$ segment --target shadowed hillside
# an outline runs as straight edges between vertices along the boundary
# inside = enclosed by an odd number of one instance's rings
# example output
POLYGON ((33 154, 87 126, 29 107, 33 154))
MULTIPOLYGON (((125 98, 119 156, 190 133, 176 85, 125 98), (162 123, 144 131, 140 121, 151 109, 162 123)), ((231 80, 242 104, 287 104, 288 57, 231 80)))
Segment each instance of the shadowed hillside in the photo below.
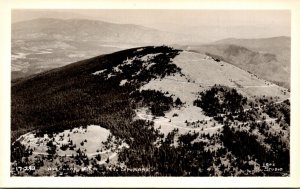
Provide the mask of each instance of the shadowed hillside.
POLYGON ((166 47, 149 47, 141 51, 127 50, 82 61, 23 79, 21 79, 12 84, 12 123, 13 139, 23 133, 37 128, 60 129, 95 123, 103 125, 112 124, 118 125, 118 120, 126 123, 126 119, 131 119, 133 115, 128 94, 134 90, 144 82, 154 78, 161 77, 178 71, 175 65, 169 64, 170 58, 175 56, 178 50, 173 50, 166 47), (137 74, 141 68, 138 66, 143 66, 143 62, 137 62, 131 65, 124 65, 124 73, 108 78, 92 74, 99 70, 105 70, 111 74, 115 73, 114 68, 121 64, 125 60, 137 56, 141 56, 157 52, 164 53, 156 57, 157 64, 153 65, 147 72, 137 74), (121 80, 130 78, 133 80, 132 85, 120 86, 121 80), (120 108, 122 111, 115 111, 120 108))

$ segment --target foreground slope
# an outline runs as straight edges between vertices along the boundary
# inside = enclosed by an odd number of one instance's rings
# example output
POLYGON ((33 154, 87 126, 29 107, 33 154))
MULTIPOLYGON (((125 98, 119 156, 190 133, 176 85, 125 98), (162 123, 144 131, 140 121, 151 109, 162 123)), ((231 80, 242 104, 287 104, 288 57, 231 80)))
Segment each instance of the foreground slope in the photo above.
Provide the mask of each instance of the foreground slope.
POLYGON ((289 174, 289 92, 284 88, 260 78, 231 64, 200 53, 178 50, 164 46, 159 47, 144 47, 126 50, 81 61, 73 64, 19 80, 12 84, 12 155, 12 175, 96 176, 138 175, 165 176, 209 176, 274 175, 283 176, 289 174), (265 168, 265 163, 272 163, 280 171, 274 172, 265 168), (18 166, 27 166, 34 165, 35 169, 17 170, 18 166))

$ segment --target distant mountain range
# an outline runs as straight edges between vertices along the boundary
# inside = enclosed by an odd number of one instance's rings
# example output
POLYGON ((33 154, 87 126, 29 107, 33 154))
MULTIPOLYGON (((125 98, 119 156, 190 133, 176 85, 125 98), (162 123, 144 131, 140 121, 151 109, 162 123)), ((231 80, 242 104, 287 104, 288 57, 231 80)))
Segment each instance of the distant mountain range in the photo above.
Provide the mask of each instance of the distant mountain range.
POLYGON ((27 21, 23 21, 12 24, 12 39, 36 39, 43 40, 50 39, 55 40, 78 41, 92 41, 100 43, 107 42, 124 44, 122 43, 143 44, 156 44, 180 42, 191 40, 188 35, 178 34, 170 32, 161 31, 151 28, 130 24, 118 24, 94 20, 76 19, 67 19, 41 18, 27 21))
POLYGON ((285 87, 290 88, 290 47, 291 41, 290 37, 279 37, 256 39, 239 39, 231 38, 222 40, 209 44, 202 45, 188 46, 183 48, 190 50, 209 54, 225 61, 233 64, 243 69, 251 72, 263 78, 276 83, 285 87))
POLYGON ((195 40, 191 36, 158 30, 137 25, 129 24, 117 24, 94 20, 78 19, 64 19, 42 18, 18 22, 12 24, 12 79, 26 76, 65 65, 70 63, 102 54, 110 53, 127 48, 148 45, 158 45, 174 43, 188 43, 195 40))

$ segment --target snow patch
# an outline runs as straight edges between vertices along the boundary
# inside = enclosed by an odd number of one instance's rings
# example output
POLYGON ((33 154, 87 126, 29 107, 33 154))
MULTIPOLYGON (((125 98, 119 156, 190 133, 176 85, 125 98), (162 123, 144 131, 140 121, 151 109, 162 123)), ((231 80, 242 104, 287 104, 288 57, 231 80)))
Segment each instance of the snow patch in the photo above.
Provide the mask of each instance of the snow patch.
POLYGON ((151 60, 156 56, 161 54, 163 53, 155 53, 151 54, 148 54, 141 57, 140 60, 144 61, 148 61, 151 60))
POLYGON ((135 51, 138 52, 139 52, 143 50, 145 48, 140 48, 135 51))
POLYGON ((123 60, 123 65, 131 65, 134 59, 135 61, 136 57, 133 58, 129 59, 127 58, 124 62, 123 60))
POLYGON ((122 73, 122 70, 118 67, 121 65, 119 65, 113 68, 114 72, 118 73, 122 73))
POLYGON ((93 73, 91 74, 95 75, 98 75, 106 71, 106 69, 102 70, 100 70, 93 73))
POLYGON ((149 70, 152 66, 156 64, 157 63, 152 63, 154 62, 151 63, 146 66, 146 70, 149 70))
POLYGON ((125 80, 121 80, 120 85, 121 86, 125 85, 128 81, 126 80, 128 79, 123 79, 125 80))
POLYGON ((107 75, 107 79, 112 78, 110 77, 117 76, 111 73, 110 73, 107 75))

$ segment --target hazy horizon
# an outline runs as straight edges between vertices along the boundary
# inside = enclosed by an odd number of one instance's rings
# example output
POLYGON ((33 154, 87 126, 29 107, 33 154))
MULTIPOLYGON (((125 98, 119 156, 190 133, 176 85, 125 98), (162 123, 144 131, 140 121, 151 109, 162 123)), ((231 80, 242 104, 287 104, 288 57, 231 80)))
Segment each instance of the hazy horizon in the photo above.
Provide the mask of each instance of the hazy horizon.
POLYGON ((96 20, 120 24, 133 24, 155 29, 159 30, 190 35, 203 42, 210 42, 227 38, 265 38, 281 36, 286 36, 290 37, 291 29, 290 25, 291 19, 290 11, 284 10, 117 10, 91 9, 93 10, 83 9, 64 10, 60 9, 49 10, 35 9, 16 9, 12 11, 12 23, 40 18, 74 19, 85 19, 96 20))

